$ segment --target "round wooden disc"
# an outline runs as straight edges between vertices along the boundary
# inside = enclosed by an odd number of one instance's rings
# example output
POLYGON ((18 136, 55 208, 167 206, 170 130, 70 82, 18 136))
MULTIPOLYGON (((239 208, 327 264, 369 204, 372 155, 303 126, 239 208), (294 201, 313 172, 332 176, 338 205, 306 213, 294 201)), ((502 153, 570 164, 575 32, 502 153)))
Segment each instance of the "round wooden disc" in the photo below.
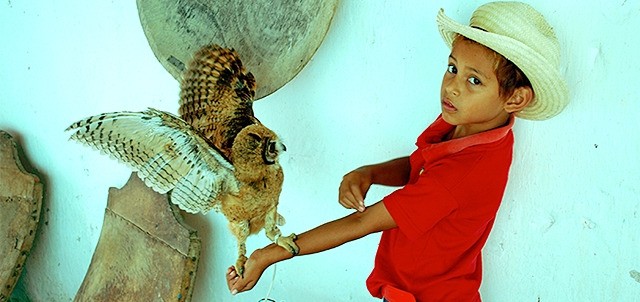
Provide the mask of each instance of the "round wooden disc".
POLYGON ((194 52, 204 45, 214 43, 235 49, 248 70, 254 74, 257 84, 256 99, 269 95, 290 81, 306 64, 320 45, 326 34, 336 9, 338 0, 271 1, 267 0, 244 1, 240 0, 218 1, 194 0, 137 0, 138 11, 142 26, 152 50, 159 61, 172 76, 180 82, 182 72, 194 52))

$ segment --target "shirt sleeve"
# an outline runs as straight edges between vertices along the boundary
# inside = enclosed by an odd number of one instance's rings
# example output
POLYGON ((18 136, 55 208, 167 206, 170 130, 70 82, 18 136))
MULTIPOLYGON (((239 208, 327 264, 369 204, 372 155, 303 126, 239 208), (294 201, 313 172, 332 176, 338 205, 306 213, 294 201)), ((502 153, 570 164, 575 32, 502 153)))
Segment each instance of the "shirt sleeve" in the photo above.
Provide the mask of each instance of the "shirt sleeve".
POLYGON ((391 193, 383 199, 384 204, 398 227, 410 240, 414 240, 432 229, 440 220, 449 215, 458 207, 457 203, 448 190, 430 173, 424 173, 418 177, 416 182, 407 185, 391 193))

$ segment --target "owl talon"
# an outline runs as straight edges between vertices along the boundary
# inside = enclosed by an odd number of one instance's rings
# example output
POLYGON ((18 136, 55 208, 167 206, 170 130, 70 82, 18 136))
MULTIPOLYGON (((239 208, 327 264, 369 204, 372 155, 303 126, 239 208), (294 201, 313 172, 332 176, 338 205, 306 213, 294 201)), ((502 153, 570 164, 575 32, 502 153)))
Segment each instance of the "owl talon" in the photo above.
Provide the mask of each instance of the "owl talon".
POLYGON ((283 248, 288 251, 294 256, 298 255, 299 251, 299 247, 295 244, 295 240, 297 240, 297 235, 293 233, 291 235, 284 237, 280 237, 276 240, 276 244, 277 244, 283 248))
POLYGON ((240 277, 245 277, 243 276, 244 270, 244 266, 247 260, 247 257, 243 255, 239 257, 238 258, 235 265, 235 269, 237 273, 240 277))
POLYGON ((286 222, 285 218, 280 214, 277 214, 277 216, 276 225, 281 226, 283 226, 286 222))

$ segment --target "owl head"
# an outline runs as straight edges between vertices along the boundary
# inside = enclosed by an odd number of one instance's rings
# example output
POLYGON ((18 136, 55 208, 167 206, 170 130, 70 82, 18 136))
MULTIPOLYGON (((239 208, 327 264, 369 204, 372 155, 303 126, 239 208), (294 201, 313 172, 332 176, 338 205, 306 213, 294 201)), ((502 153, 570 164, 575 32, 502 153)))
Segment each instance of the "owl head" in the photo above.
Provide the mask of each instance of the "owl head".
POLYGON ((261 169, 267 166, 278 164, 278 157, 282 152, 286 151, 286 148, 273 131, 261 124, 252 124, 242 129, 235 138, 233 143, 231 155, 231 161, 236 169, 261 169))

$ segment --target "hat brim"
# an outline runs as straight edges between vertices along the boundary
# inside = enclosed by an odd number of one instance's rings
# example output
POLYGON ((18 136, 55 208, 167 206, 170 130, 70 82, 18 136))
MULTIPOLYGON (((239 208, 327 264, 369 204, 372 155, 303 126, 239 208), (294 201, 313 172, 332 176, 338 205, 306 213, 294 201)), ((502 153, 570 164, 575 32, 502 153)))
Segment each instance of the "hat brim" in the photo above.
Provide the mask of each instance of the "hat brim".
POLYGON ((447 46, 451 48, 456 35, 459 34, 479 43, 497 52, 512 62, 522 70, 530 81, 534 92, 534 98, 530 104, 515 115, 521 118, 532 120, 543 120, 551 118, 561 112, 566 106, 568 102, 568 90, 565 82, 557 69, 540 54, 521 42, 509 37, 485 31, 466 25, 461 24, 446 16, 441 8, 437 18, 438 28, 447 46))

